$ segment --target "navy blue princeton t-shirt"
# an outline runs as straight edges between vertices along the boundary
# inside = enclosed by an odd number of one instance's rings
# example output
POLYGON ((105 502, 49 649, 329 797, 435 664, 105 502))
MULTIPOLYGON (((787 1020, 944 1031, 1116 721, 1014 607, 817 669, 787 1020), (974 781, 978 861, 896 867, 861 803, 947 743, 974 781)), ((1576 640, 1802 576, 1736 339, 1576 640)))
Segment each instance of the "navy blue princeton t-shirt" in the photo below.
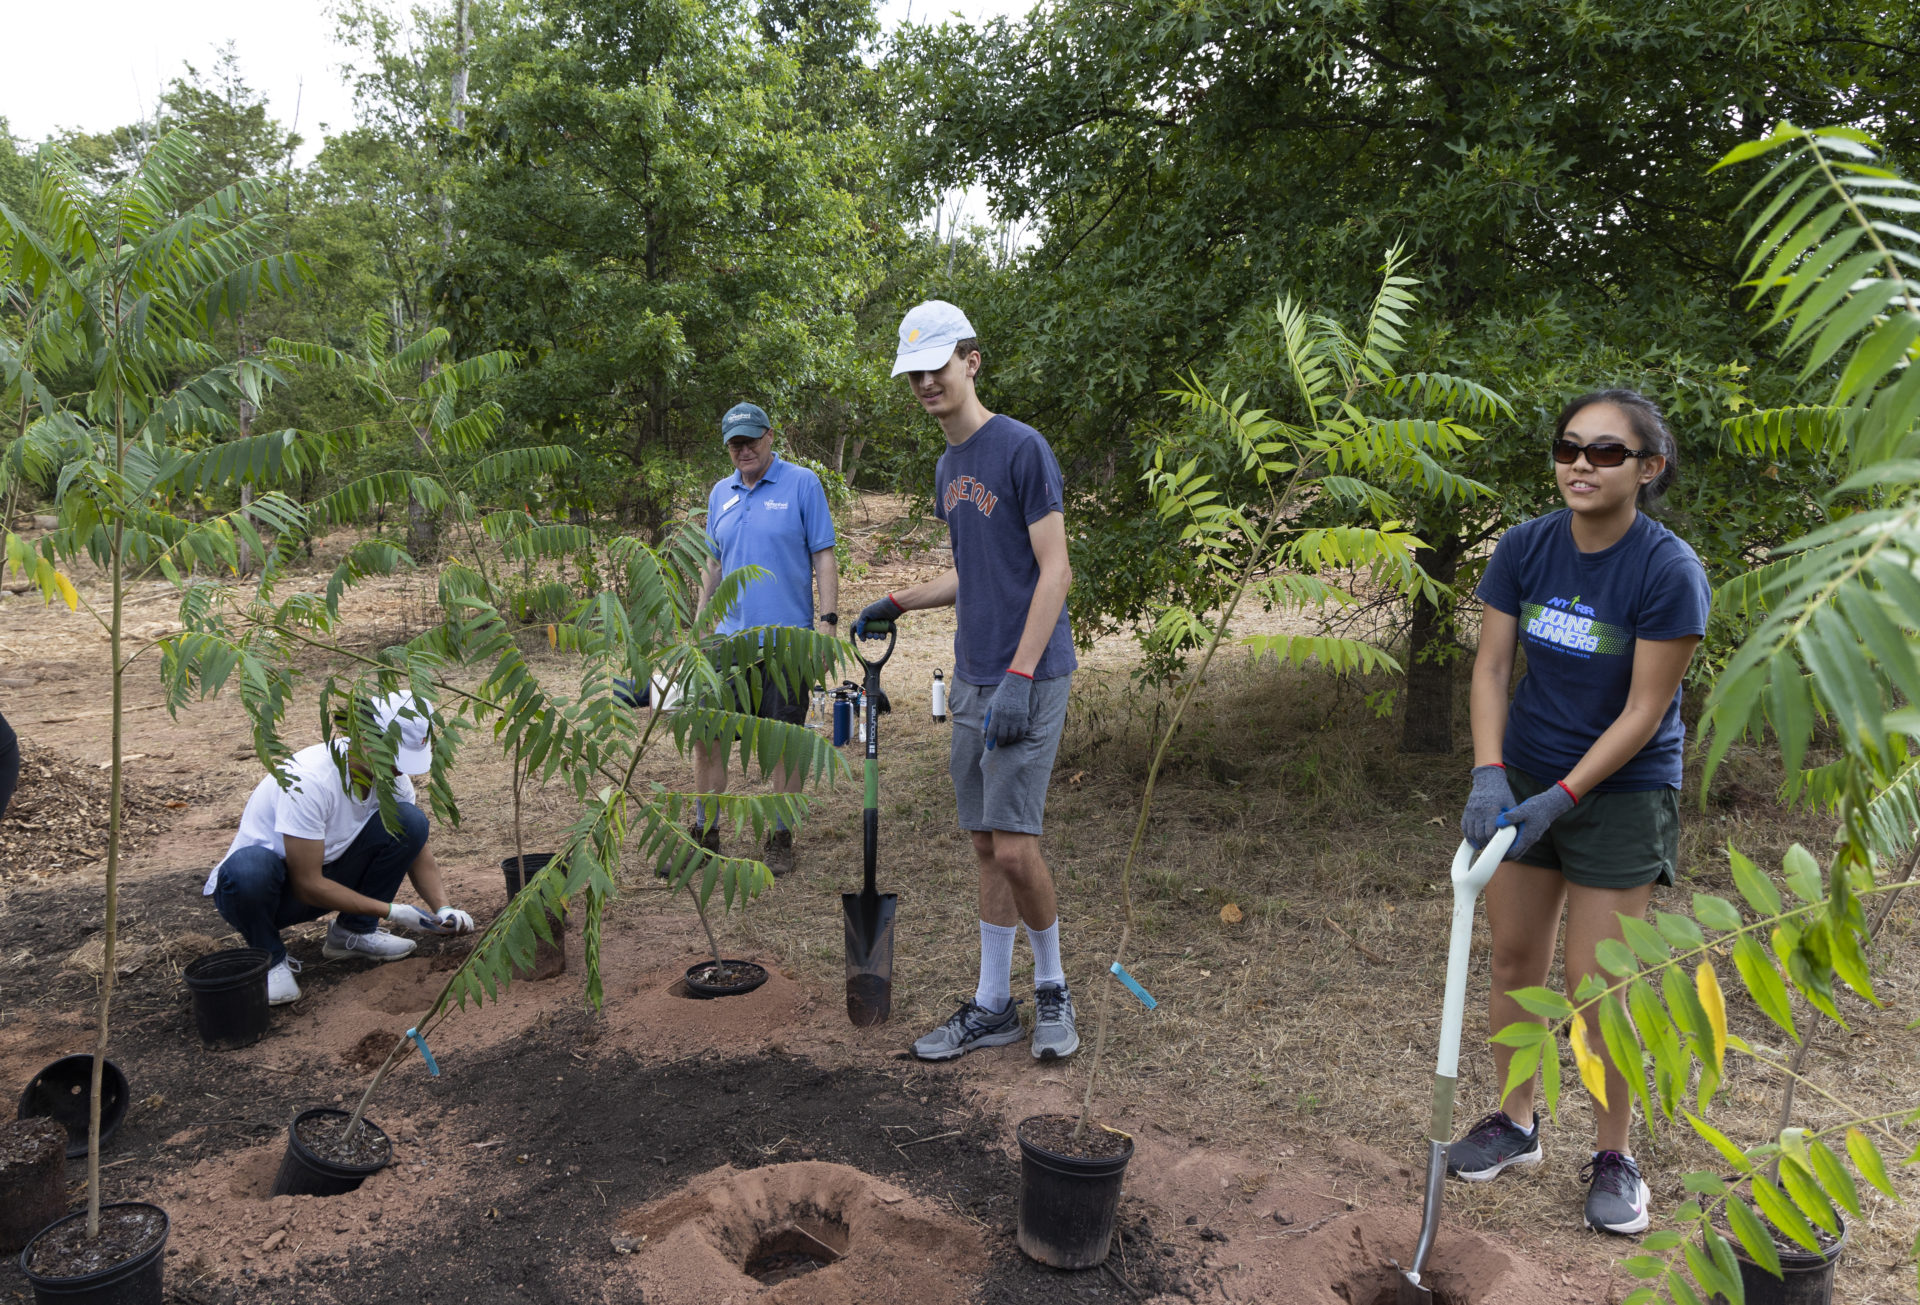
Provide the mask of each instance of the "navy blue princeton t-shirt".
MULTIPOLYGON (((958 580, 955 677, 976 686, 998 686, 1009 668, 1025 628, 1039 572, 1027 529, 1050 513, 1063 512, 1063 477, 1049 445, 1035 429, 1003 415, 994 415, 964 442, 949 446, 938 461, 936 472, 936 514, 948 524, 958 580)), ((1077 667, 1065 603, 1033 675, 1036 681, 1067 675, 1077 667)))
MULTIPOLYGON (((1527 667, 1510 709, 1503 751, 1506 762, 1548 783, 1566 776, 1624 710, 1630 688, 1636 640, 1665 640, 1704 635, 1711 594, 1705 571, 1691 547, 1643 513, 1619 542, 1603 550, 1583 554, 1573 542, 1570 509, 1563 509, 1514 527, 1500 540, 1477 591, 1484 603, 1520 620, 1519 642, 1527 654, 1527 667)), ((1638 791, 1681 787, 1684 731, 1678 689, 1654 735, 1638 754, 1596 787, 1596 791, 1638 791)))

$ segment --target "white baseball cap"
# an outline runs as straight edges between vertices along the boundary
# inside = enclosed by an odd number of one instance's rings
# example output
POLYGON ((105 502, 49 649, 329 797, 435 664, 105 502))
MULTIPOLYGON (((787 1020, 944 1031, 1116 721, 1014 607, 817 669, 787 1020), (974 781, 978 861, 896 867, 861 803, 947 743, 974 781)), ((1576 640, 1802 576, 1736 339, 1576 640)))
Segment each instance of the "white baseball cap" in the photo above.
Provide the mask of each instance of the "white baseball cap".
POLYGON ((401 746, 396 750, 395 761, 398 772, 408 775, 421 774, 430 770, 432 753, 428 738, 428 723, 432 716, 432 704, 415 698, 411 691, 399 691, 374 700, 371 709, 374 727, 383 733, 397 719, 400 725, 401 746))
POLYGON ((911 371, 933 371, 944 366, 961 340, 974 338, 976 334, 966 316, 957 306, 942 300, 930 300, 917 305, 906 314, 899 327, 896 357, 891 376, 896 377, 911 371))

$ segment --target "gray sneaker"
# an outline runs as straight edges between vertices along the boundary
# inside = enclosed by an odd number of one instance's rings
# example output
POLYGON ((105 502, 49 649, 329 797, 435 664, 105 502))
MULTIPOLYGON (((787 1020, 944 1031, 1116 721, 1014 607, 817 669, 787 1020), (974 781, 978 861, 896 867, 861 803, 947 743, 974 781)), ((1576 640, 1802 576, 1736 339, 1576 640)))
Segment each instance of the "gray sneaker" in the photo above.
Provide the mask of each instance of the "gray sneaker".
POLYGON ((1589 1190, 1584 1209, 1584 1219, 1589 1229, 1622 1235, 1638 1234, 1649 1227, 1649 1189, 1633 1159, 1618 1152, 1598 1151, 1581 1172, 1581 1177, 1589 1181, 1589 1190))
POLYGON ((1035 993, 1036 1017, 1031 1036, 1031 1054, 1037 1060, 1057 1060, 1071 1056, 1079 1046, 1075 1017, 1075 1009, 1067 986, 1038 987, 1035 993))
POLYGON ((1447 1170, 1451 1176, 1470 1182, 1489 1182, 1510 1167, 1536 1167, 1543 1161, 1543 1153, 1537 1111, 1533 1116, 1534 1127, 1531 1133, 1521 1129, 1504 1112, 1496 1110, 1483 1118, 1461 1139, 1452 1143, 1447 1152, 1447 1170))
POLYGON ((912 1052, 919 1060, 944 1061, 957 1058, 975 1049, 1007 1045, 1020 1040, 1023 1034, 1018 1014, 1018 1000, 1011 1000, 1003 1012, 988 1011, 969 998, 943 1025, 913 1043, 912 1052))

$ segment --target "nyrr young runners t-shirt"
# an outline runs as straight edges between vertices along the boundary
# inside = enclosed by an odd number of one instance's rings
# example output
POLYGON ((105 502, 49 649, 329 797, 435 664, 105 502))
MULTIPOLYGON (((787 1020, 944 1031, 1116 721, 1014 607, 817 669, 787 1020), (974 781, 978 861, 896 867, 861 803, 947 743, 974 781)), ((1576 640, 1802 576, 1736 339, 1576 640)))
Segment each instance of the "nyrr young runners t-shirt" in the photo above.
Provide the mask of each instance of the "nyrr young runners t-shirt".
MULTIPOLYGON (((998 686, 1009 668, 1025 626, 1040 572, 1027 529, 1050 513, 1063 512, 1063 477, 1049 445, 1035 429, 1003 415, 994 415, 963 443, 949 446, 938 461, 936 472, 936 514, 948 524, 958 578, 955 644, 955 677, 976 686, 998 686)), ((1033 674, 1037 681, 1066 675, 1077 667, 1065 603, 1033 674)))
MULTIPOLYGON (((1568 774, 1625 707, 1632 676, 1636 640, 1665 640, 1704 635, 1711 594, 1705 571, 1693 550, 1669 530, 1642 513, 1620 541, 1604 550, 1583 554, 1573 542, 1570 509, 1563 509, 1514 527, 1501 539, 1478 588, 1478 596, 1491 607, 1518 618, 1528 665, 1511 705, 1504 742, 1504 760, 1549 783, 1568 774)), ((1684 727, 1680 715, 1681 693, 1678 689, 1653 737, 1632 759, 1596 787, 1596 791, 1641 791, 1681 785, 1684 727)))

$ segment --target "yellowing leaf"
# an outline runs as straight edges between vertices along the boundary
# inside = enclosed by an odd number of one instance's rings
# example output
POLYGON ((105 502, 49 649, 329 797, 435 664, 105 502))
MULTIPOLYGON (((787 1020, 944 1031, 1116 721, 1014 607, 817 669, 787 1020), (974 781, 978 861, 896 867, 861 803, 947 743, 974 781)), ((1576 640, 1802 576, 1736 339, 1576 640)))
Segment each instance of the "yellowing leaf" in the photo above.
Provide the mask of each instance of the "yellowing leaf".
POLYGON ((551 648, 557 648, 558 639, 557 634, 557 629, 555 625, 549 624, 547 628, 547 635, 549 642, 551 648))
POLYGON ((1715 972, 1710 961, 1704 960, 1697 967, 1695 985, 1700 1003, 1706 1014, 1713 1036, 1713 1052, 1716 1071, 1724 1072, 1724 1059, 1728 1043, 1727 1018, 1724 997, 1715 972))
POLYGON ((75 588, 68 578, 56 570, 52 573, 54 583, 60 593, 63 600, 70 610, 77 610, 79 597, 75 588))
POLYGON ((1570 1025, 1570 1042, 1582 1081, 1590 1094, 1603 1110, 1609 1107, 1606 1089, 1605 1064, 1591 1049, 1588 1043, 1582 1014, 1575 1012, 1570 1025))

